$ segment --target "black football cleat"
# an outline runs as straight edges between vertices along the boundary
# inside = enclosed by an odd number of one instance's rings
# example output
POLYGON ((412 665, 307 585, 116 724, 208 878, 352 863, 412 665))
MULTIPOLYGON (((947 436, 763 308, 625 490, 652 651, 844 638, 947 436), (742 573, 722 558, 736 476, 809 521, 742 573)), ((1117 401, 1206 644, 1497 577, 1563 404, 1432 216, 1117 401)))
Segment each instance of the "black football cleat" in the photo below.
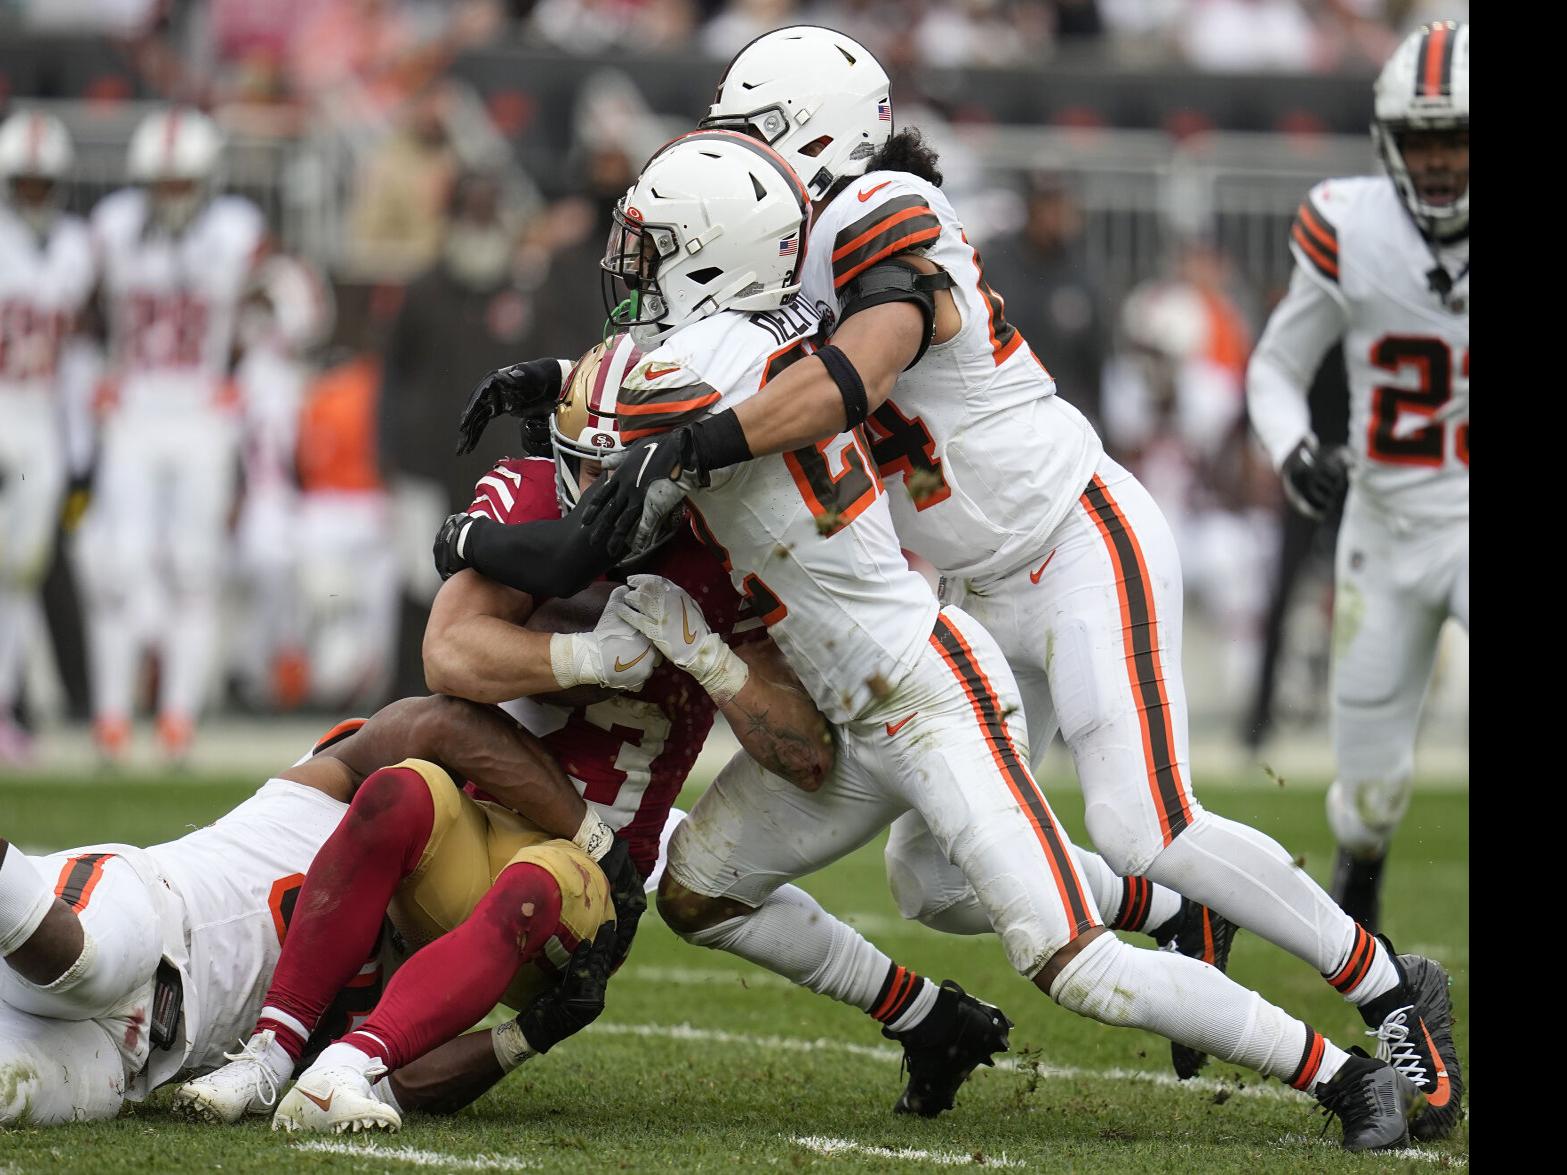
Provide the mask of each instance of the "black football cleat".
POLYGON ((1396 1148, 1409 1142, 1409 1118, 1418 1111, 1424 1099, 1414 1085, 1386 1062, 1372 1058, 1355 1047, 1333 1079, 1315 1090, 1315 1097, 1327 1115, 1338 1117, 1343 1128, 1343 1148, 1352 1152, 1396 1148))
MULTIPOLYGON (((1411 1124, 1413 1136, 1422 1141, 1440 1140, 1451 1134, 1462 1115, 1463 1076, 1452 1031, 1453 1020, 1448 976, 1441 964, 1421 955, 1396 955, 1395 960, 1401 983, 1360 1010, 1378 1041, 1377 1054, 1420 1090, 1427 1105, 1411 1124)), ((1392 953, 1392 946, 1383 936, 1380 941, 1392 953)))
MULTIPOLYGON (((1160 949, 1174 951, 1217 967, 1221 972, 1226 972, 1236 927, 1214 911, 1192 900, 1183 898, 1180 911, 1176 916, 1151 932, 1160 949)), ((1172 1041, 1171 1050, 1173 1067, 1179 1079, 1184 1081, 1196 1075, 1208 1060, 1207 1054, 1172 1041)))
POLYGON ((979 1064, 993 1066, 992 1055, 1009 1049, 1009 1031, 1013 1023, 997 1008, 966 993, 955 981, 944 980, 934 1006, 923 1022, 902 1033, 883 1028, 883 1036, 901 1043, 904 1050, 903 1068, 908 1072, 908 1083, 893 1108, 895 1113, 934 1117, 953 1107, 957 1090, 979 1064))
POLYGON ((1386 856, 1371 858, 1358 858, 1340 848, 1337 853, 1330 895, 1343 911, 1373 935, 1377 934, 1380 911, 1380 892, 1386 856))

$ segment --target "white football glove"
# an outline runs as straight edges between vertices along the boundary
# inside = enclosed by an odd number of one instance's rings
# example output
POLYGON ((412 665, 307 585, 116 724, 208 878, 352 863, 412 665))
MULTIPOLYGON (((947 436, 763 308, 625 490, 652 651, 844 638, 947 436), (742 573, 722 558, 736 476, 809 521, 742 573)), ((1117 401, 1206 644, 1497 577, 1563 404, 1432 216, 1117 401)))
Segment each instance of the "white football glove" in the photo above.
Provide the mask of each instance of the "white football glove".
POLYGON ((631 590, 622 584, 611 595, 603 613, 594 629, 590 633, 552 634, 550 645, 551 670, 563 689, 586 684, 603 686, 619 690, 637 690, 645 683, 661 659, 651 641, 619 614, 617 604, 629 596, 631 590))
POLYGON ((727 645, 721 637, 711 631, 698 605, 681 587, 657 575, 632 575, 627 581, 633 590, 609 606, 632 627, 645 635, 664 656, 698 681, 719 707, 726 705, 745 686, 750 669, 727 645))

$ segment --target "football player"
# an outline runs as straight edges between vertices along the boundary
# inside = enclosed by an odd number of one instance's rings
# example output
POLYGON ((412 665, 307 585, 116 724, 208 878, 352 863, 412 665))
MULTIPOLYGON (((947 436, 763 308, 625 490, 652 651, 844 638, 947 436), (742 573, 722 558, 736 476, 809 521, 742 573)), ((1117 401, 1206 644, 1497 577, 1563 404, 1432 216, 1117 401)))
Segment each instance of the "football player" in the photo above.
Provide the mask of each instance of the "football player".
MULTIPOLYGON (((1309 1090, 1344 1121, 1345 1146, 1357 1150, 1401 1144, 1421 1095, 1387 1062, 1350 1055, 1210 967, 1177 953, 1133 949, 1106 931, 1065 837, 1029 772, 1020 699, 1008 665, 990 635, 960 608, 941 605, 903 557, 875 460, 860 429, 731 468, 683 470, 691 450, 679 433, 758 396, 809 355, 819 324, 813 308, 795 299, 808 255, 811 201, 804 184, 776 150, 732 130, 702 130, 680 137, 657 152, 617 208, 603 267, 632 292, 610 314, 652 352, 621 380, 617 410, 647 442, 630 448, 607 485, 643 479, 651 466, 680 477, 698 531, 722 560, 839 736, 834 771, 814 792, 779 784, 745 752, 732 759, 672 837, 659 903, 666 922, 689 941, 751 957, 760 938, 778 939, 777 920, 760 914, 780 884, 825 866, 861 845, 905 812, 917 812, 936 859, 962 874, 1015 968, 1060 1004, 1102 1022, 1150 1029, 1202 1052, 1214 1052, 1309 1090)), ((618 601, 614 610, 677 664, 701 654, 682 601, 650 579, 618 601)), ((477 550, 476 568, 493 573, 477 550)))
POLYGON ((93 509, 94 538, 84 549, 96 742, 110 762, 125 754, 141 650, 150 642, 162 649, 157 730, 163 752, 177 761, 187 753, 211 668, 229 515, 235 492, 238 454, 238 417, 228 391, 238 312, 267 241, 261 210, 243 196, 216 194, 223 140, 213 121, 195 110, 176 108, 148 115, 132 134, 126 162, 131 186, 108 196, 94 209, 91 222, 101 269, 101 298, 108 329, 107 372, 102 393, 102 454, 93 509))
MULTIPOLYGON (((306 756, 220 820, 174 841, 145 848, 109 843, 32 858, 0 839, 0 1124, 46 1124, 114 1116, 124 1099, 141 1100, 155 1087, 218 1067, 231 1043, 254 1022, 289 926, 311 897, 301 888, 314 857, 334 837, 358 835, 356 790, 370 799, 410 774, 442 781, 446 808, 471 805, 424 756, 441 762, 557 830, 586 830, 593 839, 555 841, 552 856, 573 858, 603 886, 598 858, 612 875, 639 885, 624 852, 611 859, 611 839, 539 745, 494 709, 433 697, 394 702, 369 720, 342 722, 306 756)), ((355 944, 353 967, 328 997, 332 1008, 311 1051, 371 1009, 380 980, 372 940, 355 944)), ((516 838, 528 823, 513 815, 492 822, 516 838)), ((552 997, 534 1016, 556 1024, 560 1013, 552 997)))
POLYGON ((1449 616, 1469 628, 1469 24, 1440 21, 1414 31, 1388 60, 1376 82, 1373 136, 1387 174, 1323 181, 1303 201, 1290 235, 1296 266, 1288 291, 1271 316, 1248 369, 1248 406, 1252 422, 1279 469, 1291 504, 1314 519, 1335 510, 1348 492, 1337 541, 1332 712, 1336 778, 1328 794, 1327 815, 1339 847, 1332 893, 1349 914, 1369 928, 1378 925, 1381 880, 1390 841, 1409 804, 1416 730, 1443 623, 1449 616), (1330 346, 1343 343, 1350 391, 1349 446, 1320 447, 1310 428, 1305 397, 1316 367, 1330 346))
MULTIPOLYGON (((622 334, 578 363, 547 426, 554 465, 539 459, 503 463, 481 482, 471 511, 451 517, 437 545, 437 563, 447 576, 465 557, 495 561, 517 591, 468 571, 452 576, 438 600, 425 645, 430 684, 475 701, 499 700, 534 686, 526 667, 546 654, 535 635, 511 629, 538 599, 574 593, 592 574, 596 553, 571 546, 580 531, 558 523, 596 478, 602 463, 622 451, 621 429, 641 427, 634 405, 621 412, 620 384, 645 358, 630 335, 622 334), (521 527, 502 535, 499 523, 521 527), (554 502, 547 490, 553 469, 554 502)), ((597 797, 613 797, 617 811, 638 814, 622 827, 642 862, 652 860, 652 837, 706 735, 714 703, 723 703, 737 666, 722 657, 719 638, 740 603, 720 563, 684 528, 669 553, 683 550, 706 571, 698 592, 687 577, 662 572, 685 586, 653 586, 681 608, 680 651, 668 673, 680 688, 667 712, 679 716, 672 731, 610 695, 572 718, 528 699, 506 704, 597 797), (604 733, 633 732, 645 728, 635 753, 604 733), (712 689, 692 689, 693 678, 712 683, 712 689)), ((951 1106, 954 1092, 974 1066, 1006 1043, 994 1010, 954 984, 938 986, 897 964, 799 888, 788 884, 769 896, 763 921, 772 927, 738 945, 750 960, 810 989, 862 1009, 905 1047, 911 1078, 895 1109, 934 1115, 951 1106)), ((1115 926, 1148 933, 1163 945, 1200 920, 1179 896, 1140 879, 1118 879, 1098 857, 1079 853, 1077 862, 1102 908, 1116 911, 1115 926)), ((774 773, 813 789, 826 771, 818 756, 819 732, 803 742, 775 712, 735 707, 746 700, 742 693, 725 705, 726 718, 774 773), (802 778, 794 763, 810 766, 802 778)), ((750 664, 779 656, 753 612, 735 623, 750 664)), ((645 555, 622 562, 619 574, 650 569, 645 555)), ((761 663, 792 682, 793 673, 773 659, 761 663)), ((600 612, 595 598, 579 626, 588 628, 600 612)), ((475 404, 485 401, 488 381, 475 390, 475 404)))
POLYGON ((21 677, 34 593, 49 563, 67 477, 66 447, 60 430, 62 361, 66 340, 93 287, 95 270, 89 233, 82 221, 61 211, 62 186, 72 164, 72 145, 64 125, 51 115, 25 110, 0 123, 0 414, 5 424, 0 430, 0 763, 24 757, 28 739, 12 721, 21 677))
MULTIPOLYGON (((833 30, 800 25, 763 35, 739 53, 722 78, 705 126, 737 129, 777 149, 802 174, 817 213, 805 252, 800 300, 824 321, 832 342, 774 377, 758 395, 630 446, 623 470, 581 513, 611 544, 657 520, 681 495, 671 473, 706 475, 757 456, 805 451, 863 423, 878 473, 901 484, 888 496, 900 542, 943 572, 943 602, 961 605, 995 635, 1017 675, 1037 747, 1061 732, 1084 786, 1088 834, 1116 872, 1156 881, 1306 960, 1356 1006, 1379 1038, 1379 1050, 1420 1085, 1432 1104, 1420 1130, 1444 1134, 1456 1122, 1461 1079, 1452 1045, 1446 975, 1435 961, 1396 954, 1349 918, 1273 839, 1202 808, 1191 789, 1180 658, 1181 574, 1173 539, 1157 506, 1135 478, 1107 456, 1088 421, 1055 392, 1054 382, 1007 318, 956 213, 941 191, 935 157, 912 131, 894 134, 888 77, 866 48, 833 30)), ((900 908, 911 916, 986 925, 984 906, 913 814, 899 820, 886 850, 900 908)), ((1177 1071, 1192 1072, 1201 1058, 1177 1051, 1177 1071)), ((516 400, 541 393, 514 379, 516 400)))

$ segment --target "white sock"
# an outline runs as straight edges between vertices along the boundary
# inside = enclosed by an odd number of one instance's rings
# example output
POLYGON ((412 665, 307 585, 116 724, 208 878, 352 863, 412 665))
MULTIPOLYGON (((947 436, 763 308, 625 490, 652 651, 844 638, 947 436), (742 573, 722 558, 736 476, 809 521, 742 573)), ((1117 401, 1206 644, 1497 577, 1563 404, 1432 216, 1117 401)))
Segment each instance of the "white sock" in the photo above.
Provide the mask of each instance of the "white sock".
POLYGON ((1064 1007, 1106 1024, 1144 1029, 1222 1059, 1248 1067, 1308 1091, 1337 1072, 1347 1055, 1310 1028, 1210 966, 1176 953, 1134 948, 1107 933, 1093 942, 1067 964, 1051 986, 1050 996, 1064 1007))
POLYGON ((1098 909, 1113 929, 1150 932, 1175 916, 1180 910, 1182 898, 1180 894, 1141 877, 1121 877, 1097 854, 1073 844, 1072 849, 1080 874, 1091 891, 1098 909))
POLYGON ((810 990, 857 1007, 899 1032, 918 1024, 934 1004, 938 990, 933 983, 897 965, 850 926, 829 914, 807 892, 788 884, 775 891, 754 912, 685 936, 688 942, 733 953, 810 990))
POLYGON ((8 845, 0 862, 0 956, 8 955, 26 943, 37 929, 52 906, 55 894, 33 865, 15 845, 8 845))
POLYGON ((373 1066, 381 1064, 380 1059, 372 1056, 352 1045, 339 1041, 328 1045, 309 1068, 313 1070, 324 1070, 330 1068, 347 1068, 364 1074, 373 1066))
POLYGON ((1226 919, 1310 963, 1353 1002, 1360 1005, 1395 986, 1399 979, 1388 952, 1355 924, 1277 842, 1254 829, 1206 811, 1155 858, 1146 875, 1217 912, 1226 919))
POLYGON ((252 1041, 267 1036, 267 1032, 271 1032, 271 1036, 264 1044, 261 1050, 261 1062, 271 1073, 280 1087, 292 1077, 295 1063, 293 1059, 276 1038, 276 1032, 271 1029, 253 1034, 252 1041))
POLYGON ((398 1102, 392 1085, 391 1074, 387 1074, 376 1081, 372 1087, 372 1091, 376 1098, 396 1111, 401 1115, 404 1111, 398 1102))

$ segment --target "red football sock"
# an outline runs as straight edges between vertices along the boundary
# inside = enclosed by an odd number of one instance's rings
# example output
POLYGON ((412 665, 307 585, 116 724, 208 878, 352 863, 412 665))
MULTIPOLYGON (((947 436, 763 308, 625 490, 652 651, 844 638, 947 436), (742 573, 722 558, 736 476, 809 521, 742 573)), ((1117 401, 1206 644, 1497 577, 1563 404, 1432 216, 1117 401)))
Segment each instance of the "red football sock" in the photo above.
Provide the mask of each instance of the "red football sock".
POLYGON ((394 974, 378 1006, 361 1028, 344 1036, 341 1041, 383 1061, 393 1071, 474 1026, 498 1004, 521 966, 535 957, 560 926, 561 894, 555 878, 538 866, 521 863, 508 866, 462 924, 417 952, 394 974))
POLYGON ((332 1000, 359 972, 375 944, 385 912, 398 884, 416 868, 433 829, 433 802, 424 778, 410 768, 382 768, 365 779, 344 818, 313 860, 288 925, 283 950, 255 1030, 274 1029, 278 1043, 296 1060, 332 1000))

